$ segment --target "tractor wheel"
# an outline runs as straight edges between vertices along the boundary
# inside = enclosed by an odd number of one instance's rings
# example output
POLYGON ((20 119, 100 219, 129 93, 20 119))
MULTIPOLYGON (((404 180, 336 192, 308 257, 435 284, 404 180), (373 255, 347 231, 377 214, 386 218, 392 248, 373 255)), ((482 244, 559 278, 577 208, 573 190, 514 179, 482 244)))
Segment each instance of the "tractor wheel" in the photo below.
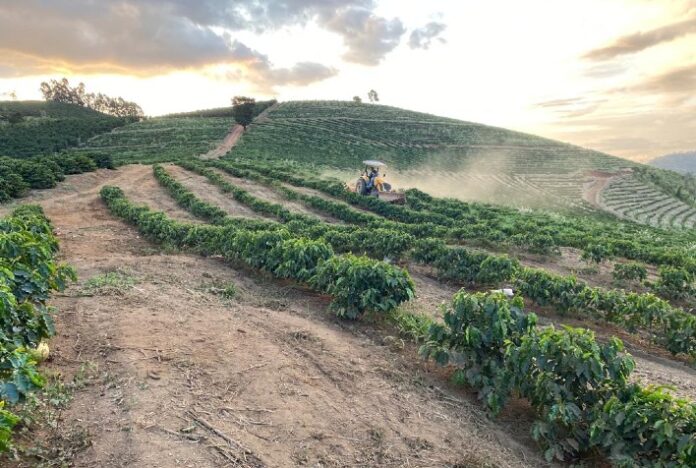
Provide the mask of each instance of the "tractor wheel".
POLYGON ((366 181, 361 178, 359 178, 356 183, 356 193, 362 195, 366 195, 367 193, 366 181))

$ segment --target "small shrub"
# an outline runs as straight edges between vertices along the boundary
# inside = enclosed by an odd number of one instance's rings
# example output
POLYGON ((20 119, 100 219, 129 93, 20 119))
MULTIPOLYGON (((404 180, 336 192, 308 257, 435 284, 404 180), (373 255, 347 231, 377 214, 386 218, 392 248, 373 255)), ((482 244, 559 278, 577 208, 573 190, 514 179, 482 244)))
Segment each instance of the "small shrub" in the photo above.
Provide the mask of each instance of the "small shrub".
POLYGON ((617 281, 643 281, 647 279, 647 271, 644 266, 635 262, 628 263, 615 263, 612 274, 613 278, 617 281))

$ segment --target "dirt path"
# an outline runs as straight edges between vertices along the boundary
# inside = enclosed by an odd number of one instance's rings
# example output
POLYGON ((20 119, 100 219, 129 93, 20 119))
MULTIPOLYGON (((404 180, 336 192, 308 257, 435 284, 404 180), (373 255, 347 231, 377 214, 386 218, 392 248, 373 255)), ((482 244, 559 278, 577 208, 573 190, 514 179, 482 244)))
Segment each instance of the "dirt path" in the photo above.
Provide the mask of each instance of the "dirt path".
POLYGON ((334 224, 343 224, 343 222, 337 219, 316 210, 309 208, 301 203, 288 200, 281 195, 275 192, 273 189, 253 181, 233 176, 217 169, 212 169, 229 182, 247 191, 252 195, 263 200, 281 205, 293 212, 307 214, 317 217, 326 222, 334 224))
POLYGON ((255 118, 252 123, 257 123, 264 122, 269 120, 268 114, 279 106, 278 102, 275 103, 268 107, 255 118))
POLYGON ((207 160, 220 158, 229 152, 237 143, 244 132, 244 127, 236 123, 231 129, 222 142, 215 148, 204 154, 199 156, 202 159, 207 160))
POLYGON ((168 173, 198 197, 205 201, 215 205, 227 212, 231 216, 242 217, 256 219, 263 219, 271 221, 277 221, 272 218, 266 218, 258 214, 251 209, 234 200, 231 194, 226 194, 222 192, 215 186, 207 181, 205 177, 191 172, 173 164, 163 165, 168 173))
MULTIPOLYGON (((44 445, 43 457, 62 457, 75 467, 360 466, 545 466, 536 448, 525 448, 527 428, 519 430, 520 420, 489 422, 472 396, 448 388, 438 369, 417 359, 413 352, 384 345, 370 325, 342 323, 326 313, 326 298, 223 264, 220 260, 162 252, 108 213, 97 193, 106 182, 127 188, 144 187, 143 200, 157 199, 140 178, 143 168, 127 169, 69 179, 76 191, 59 189, 50 196, 37 197, 58 231, 64 260, 75 266, 82 281, 51 302, 58 308, 56 337, 51 341, 52 356, 46 367, 69 380, 76 374, 83 382, 66 409, 56 416, 53 429, 27 436, 26 443, 44 445), (136 282, 131 286, 84 294, 86 280, 116 270, 136 282), (227 301, 214 293, 233 283, 238 291, 234 299, 227 301)), ((38 460, 25 457, 11 466, 34 466, 38 460)))
POLYGON ((614 180, 625 176, 632 173, 632 170, 621 170, 618 172, 589 171, 584 174, 587 177, 592 177, 591 181, 585 184, 582 193, 582 198, 591 205, 601 210, 613 212, 601 202, 601 192, 614 180))

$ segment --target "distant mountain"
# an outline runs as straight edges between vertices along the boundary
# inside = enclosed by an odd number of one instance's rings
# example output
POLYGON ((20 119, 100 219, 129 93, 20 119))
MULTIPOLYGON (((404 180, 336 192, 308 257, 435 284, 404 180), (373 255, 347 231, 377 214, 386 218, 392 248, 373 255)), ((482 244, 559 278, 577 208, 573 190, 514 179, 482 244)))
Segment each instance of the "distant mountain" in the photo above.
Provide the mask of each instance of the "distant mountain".
POLYGON ((663 169, 667 169, 682 173, 692 173, 696 174, 696 151, 689 151, 691 152, 676 153, 663 156, 656 158, 648 162, 649 165, 663 169))

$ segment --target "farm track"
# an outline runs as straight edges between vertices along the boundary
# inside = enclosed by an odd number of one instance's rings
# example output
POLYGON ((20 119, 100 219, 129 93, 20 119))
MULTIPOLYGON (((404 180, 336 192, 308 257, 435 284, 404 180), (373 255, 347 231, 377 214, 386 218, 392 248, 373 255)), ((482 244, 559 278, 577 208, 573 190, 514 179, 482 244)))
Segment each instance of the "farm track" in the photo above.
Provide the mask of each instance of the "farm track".
MULTIPOLYGON (((165 254, 108 213, 97 193, 103 184, 117 185, 144 201, 159 199, 146 182, 151 174, 150 166, 130 166, 121 169, 71 177, 57 189, 43 192, 22 201, 41 203, 60 236, 62 260, 74 264, 82 281, 51 301, 60 311, 57 317, 58 335, 51 341, 52 357, 44 367, 69 379, 88 363, 84 386, 59 416, 54 430, 30 436, 63 454, 77 450, 72 467, 137 467, 289 466, 293 465, 328 466, 545 466, 538 451, 517 442, 528 433, 524 405, 503 414, 498 424, 488 421, 472 397, 444 386, 440 370, 415 358, 414 350, 394 348, 395 341, 383 342, 371 325, 342 323, 325 313, 326 300, 300 289, 228 266, 219 260, 179 254, 165 254), (119 269, 137 280, 133 288, 85 297, 81 285, 95 275, 119 269), (226 304, 209 289, 235 283, 239 297, 226 304)), ((34 466, 33 460, 25 460, 12 466, 34 466)))
POLYGON ((253 181, 232 176, 218 169, 212 168, 211 170, 219 175, 228 182, 247 191, 252 195, 268 202, 280 204, 289 210, 298 213, 308 214, 316 217, 326 222, 337 224, 342 224, 344 223, 328 215, 319 212, 310 208, 299 202, 290 201, 279 194, 272 188, 253 181))
POLYGON ((256 213, 252 210, 234 200, 230 194, 223 193, 215 186, 209 183, 205 177, 193 173, 175 165, 170 164, 163 166, 169 174, 188 189, 207 202, 214 204, 224 210, 231 216, 258 219, 275 220, 271 218, 264 217, 256 213))
POLYGON ((244 133, 244 126, 235 123, 222 142, 218 146, 207 153, 200 156, 200 158, 205 160, 214 159, 218 159, 228 153, 233 148, 244 133))

